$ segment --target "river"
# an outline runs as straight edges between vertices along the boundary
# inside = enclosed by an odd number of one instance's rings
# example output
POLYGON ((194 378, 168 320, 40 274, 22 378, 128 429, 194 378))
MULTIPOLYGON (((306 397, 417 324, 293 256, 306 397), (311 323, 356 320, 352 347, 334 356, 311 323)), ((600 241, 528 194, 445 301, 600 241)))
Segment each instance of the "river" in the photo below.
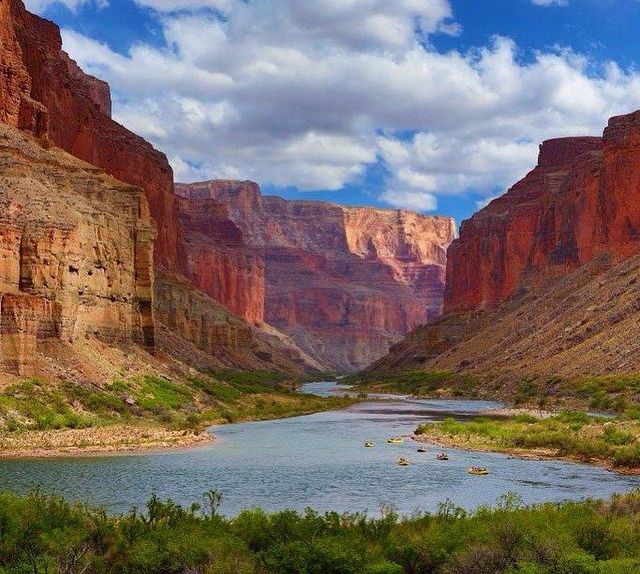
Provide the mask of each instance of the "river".
MULTIPOLYGON (((212 428, 217 440, 206 447, 190 450, 128 455, 54 459, 8 460, 0 462, 0 487, 22 493, 38 487, 47 492, 56 492, 68 498, 104 506, 111 512, 126 512, 133 504, 142 507, 152 493, 184 503, 200 500, 203 492, 215 488, 223 493, 222 513, 233 515, 244 508, 257 506, 269 510, 289 508, 301 510, 309 506, 319 510, 364 511, 377 514, 381 504, 391 504, 404 514, 434 509, 446 499, 467 509, 494 503, 506 492, 517 492, 526 503, 608 496, 640 487, 640 478, 618 475, 596 467, 565 462, 510 459, 504 455, 449 450, 450 460, 446 462, 436 460, 437 449, 429 447, 426 454, 416 453, 417 444, 407 439, 400 445, 386 444, 387 437, 410 434, 421 422, 449 417, 464 418, 497 404, 480 401, 454 401, 420 400, 407 397, 376 397, 344 410, 273 421, 236 424, 212 428), (474 464, 490 467, 491 474, 483 477, 469 476, 465 469, 474 464), (413 463, 408 467, 400 467, 396 462, 401 455, 413 463), (370 440, 375 443, 374 448, 364 448, 363 443, 370 440)), ((313 383, 305 386, 304 391, 323 395, 340 390, 332 383, 313 383)))

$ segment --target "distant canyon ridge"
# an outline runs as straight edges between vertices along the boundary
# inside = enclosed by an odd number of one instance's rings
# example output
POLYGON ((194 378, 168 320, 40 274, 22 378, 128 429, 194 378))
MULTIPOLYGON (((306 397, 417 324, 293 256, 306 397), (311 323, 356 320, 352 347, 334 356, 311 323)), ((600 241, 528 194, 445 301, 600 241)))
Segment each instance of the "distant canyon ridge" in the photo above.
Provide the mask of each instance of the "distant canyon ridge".
POLYGON ((447 248, 455 236, 455 223, 451 218, 425 216, 410 211, 359 207, 345 207, 330 203, 310 201, 288 201, 274 196, 262 196, 258 184, 248 181, 210 181, 176 186, 180 217, 184 228, 199 233, 202 240, 217 212, 221 227, 227 226, 219 238, 238 254, 236 270, 229 269, 238 288, 215 292, 226 280, 210 274, 206 262, 207 242, 192 237, 186 250, 187 273, 197 285, 250 321, 264 321, 291 337, 301 349, 328 370, 351 371, 363 368, 386 353, 391 345, 412 329, 437 317, 442 311, 447 248))

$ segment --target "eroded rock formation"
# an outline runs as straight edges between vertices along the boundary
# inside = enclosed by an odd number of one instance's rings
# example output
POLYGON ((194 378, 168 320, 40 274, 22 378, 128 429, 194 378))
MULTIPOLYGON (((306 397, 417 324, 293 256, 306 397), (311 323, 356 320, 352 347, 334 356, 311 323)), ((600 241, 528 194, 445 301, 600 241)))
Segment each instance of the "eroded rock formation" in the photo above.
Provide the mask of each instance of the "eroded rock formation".
MULTIPOLYGON (((454 237, 455 229, 452 219, 422 216, 412 212, 366 208, 348 208, 323 202, 286 201, 276 197, 262 196, 257 184, 250 182, 215 181, 186 185, 176 185, 176 190, 193 212, 204 213, 208 208, 212 213, 225 206, 232 221, 243 234, 245 242, 263 257, 265 269, 265 321, 288 334, 310 355, 328 368, 350 370, 362 367, 385 353, 391 344, 412 328, 437 316, 441 311, 446 247, 454 237)), ((203 225, 184 224, 198 229, 203 225)), ((206 273, 206 267, 202 266, 198 273, 206 273)))
POLYGON ((640 317, 637 282, 640 246, 640 111, 610 119, 602 138, 566 138, 542 143, 538 166, 504 195, 463 223, 460 236, 449 248, 444 317, 411 333, 374 367, 380 371, 411 369, 466 371, 512 382, 534 375, 573 377, 596 374, 637 372, 640 366, 636 341, 640 317))
POLYGON ((111 102, 108 84, 85 74, 63 50, 58 26, 26 11, 21 0, 3 0, 0 4, 0 121, 9 125, 27 130, 101 169, 120 180, 142 188, 146 194, 152 214, 157 223, 158 234, 155 246, 155 262, 164 268, 180 270, 182 260, 178 252, 178 227, 173 186, 173 174, 165 155, 157 151, 147 142, 111 119, 111 102))
POLYGON ((120 182, 56 148, 45 150, 38 142, 19 130, 0 123, 0 361, 5 369, 20 374, 28 373, 39 346, 53 339, 71 343, 83 337, 91 337, 110 342, 138 342, 152 350, 154 345, 154 326, 152 308, 153 265, 152 260, 154 230, 145 195, 140 189, 120 182))

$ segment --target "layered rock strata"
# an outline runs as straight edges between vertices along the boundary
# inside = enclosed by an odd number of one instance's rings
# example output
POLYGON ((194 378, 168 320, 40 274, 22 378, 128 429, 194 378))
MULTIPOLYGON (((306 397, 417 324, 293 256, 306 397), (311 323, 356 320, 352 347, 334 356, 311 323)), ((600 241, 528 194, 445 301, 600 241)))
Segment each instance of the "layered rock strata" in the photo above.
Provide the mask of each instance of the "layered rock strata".
POLYGON ((329 203, 300 201, 286 201, 276 197, 262 196, 257 184, 251 182, 214 181, 176 186, 176 191, 194 211, 205 213, 205 206, 225 206, 232 221, 242 233, 245 242, 264 259, 265 275, 264 320, 271 325, 291 336, 301 348, 327 368, 346 371, 360 368, 384 354, 407 331, 437 316, 441 311, 446 248, 454 237, 455 227, 452 219, 422 216, 412 212, 366 208, 348 208, 329 203))
POLYGON ((50 141, 75 156, 88 162, 120 180, 139 187, 145 191, 152 214, 157 223, 158 233, 155 248, 155 262, 164 268, 180 270, 182 259, 178 251, 178 226, 173 187, 173 174, 165 155, 155 149, 147 142, 111 119, 111 103, 109 87, 106 83, 84 73, 64 51, 58 26, 26 11, 21 0, 4 0, 0 5, 0 122, 29 131, 46 141, 50 141))
POLYGON ((152 262, 154 229, 145 195, 140 189, 118 181, 56 148, 45 149, 29 135, 0 123, 0 361, 4 369, 20 374, 27 374, 39 346, 52 339, 71 343, 87 336, 110 342, 136 342, 154 350, 154 326, 152 304, 153 267, 152 262))

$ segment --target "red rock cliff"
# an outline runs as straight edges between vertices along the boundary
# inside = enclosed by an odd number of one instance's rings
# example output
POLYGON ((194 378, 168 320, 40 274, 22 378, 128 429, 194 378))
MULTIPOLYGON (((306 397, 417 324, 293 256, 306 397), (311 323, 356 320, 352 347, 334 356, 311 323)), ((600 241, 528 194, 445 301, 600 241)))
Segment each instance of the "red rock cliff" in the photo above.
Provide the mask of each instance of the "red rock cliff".
POLYGON ((245 246, 242 232, 230 218, 226 206, 219 202, 208 199, 196 199, 190 200, 180 198, 178 203, 180 226, 181 224, 180 246, 185 258, 186 275, 190 278, 196 287, 244 319, 251 324, 258 325, 262 323, 264 318, 264 266, 261 256, 245 246))
POLYGON ((611 118, 602 138, 590 137, 552 140, 542 143, 537 167, 507 192, 462 224, 460 238, 451 245, 448 256, 445 310, 450 312, 494 305, 509 296, 523 283, 543 281, 545 276, 566 273, 605 253, 618 258, 626 257, 638 251, 640 244, 640 111, 632 114, 611 118))
POLYGON ((243 233, 247 243, 263 256, 266 276, 265 320, 291 336, 305 351, 329 368, 350 370, 362 367, 387 352, 390 345, 411 329, 437 316, 441 311, 446 248, 453 238, 455 231, 452 219, 421 216, 413 212, 364 208, 347 208, 328 203, 284 200, 261 195, 257 184, 250 182, 216 181, 176 187, 178 194, 197 202, 208 201, 226 205, 233 221, 243 233))
POLYGON ((3 0, 0 4, 0 121, 50 139, 57 145, 73 155, 98 167, 120 180, 140 187, 145 190, 152 214, 156 221, 158 230, 154 257, 157 264, 167 268, 181 270, 182 259, 178 253, 178 229, 172 171, 164 154, 157 151, 147 142, 111 119, 111 103, 108 84, 84 74, 62 49, 60 31, 56 25, 26 11, 21 0, 3 0))

